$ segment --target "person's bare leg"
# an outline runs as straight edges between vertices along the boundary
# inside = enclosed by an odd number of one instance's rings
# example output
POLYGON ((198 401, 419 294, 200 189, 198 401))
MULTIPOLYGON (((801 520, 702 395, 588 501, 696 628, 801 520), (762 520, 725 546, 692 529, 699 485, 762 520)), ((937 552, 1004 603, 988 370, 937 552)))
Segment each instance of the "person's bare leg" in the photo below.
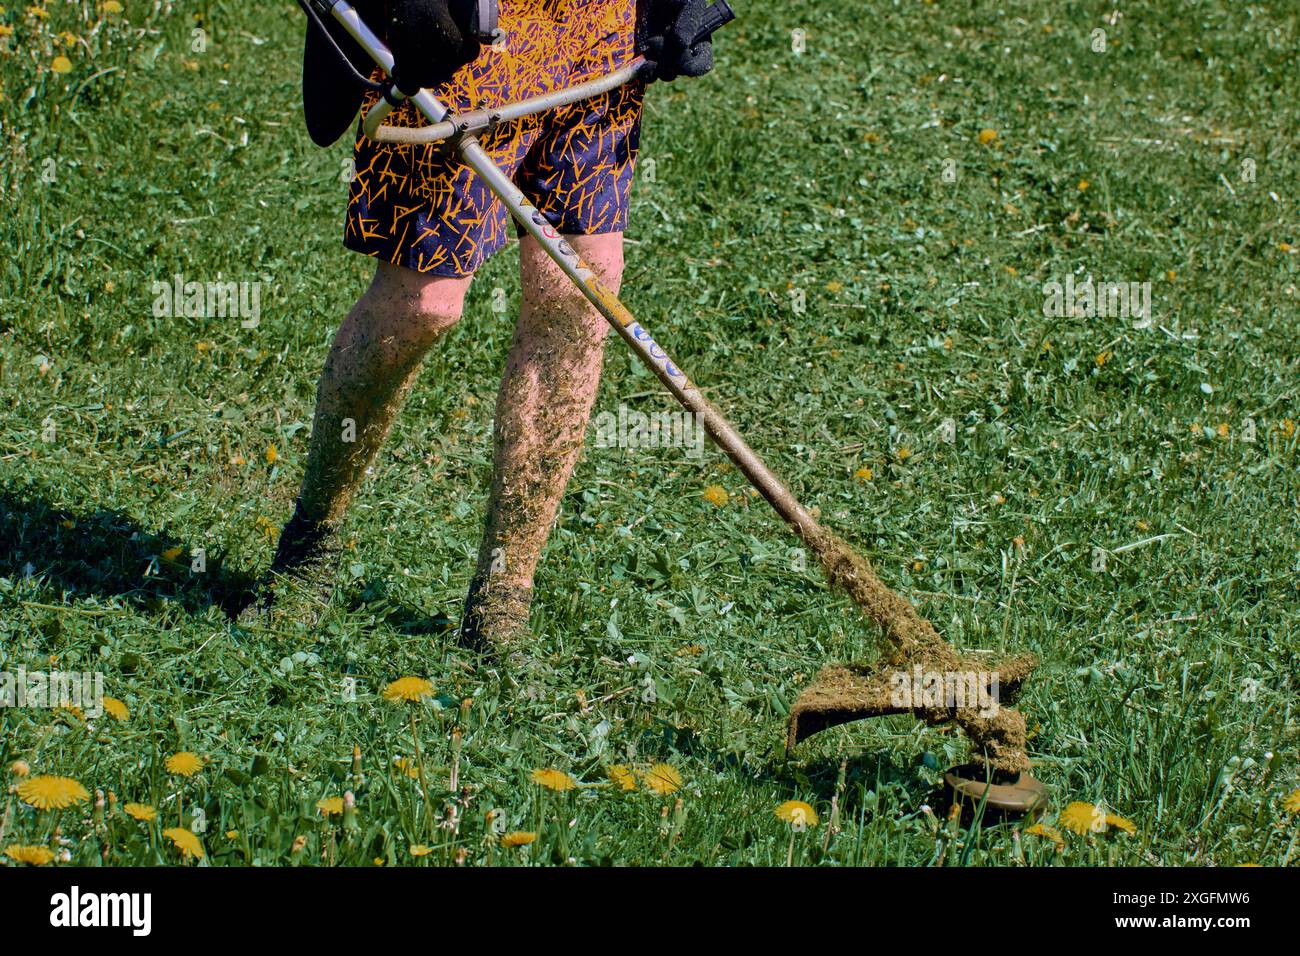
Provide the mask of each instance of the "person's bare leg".
MULTIPOLYGON (((459 320, 470 279, 428 276, 380 261, 373 280, 338 329, 318 386, 308 461, 294 513, 282 531, 270 575, 277 586, 283 583, 302 588, 326 600, 332 588, 339 547, 337 528, 412 387, 429 347, 459 320)), ((268 588, 265 598, 245 613, 248 618, 268 609, 275 599, 274 588, 268 588)))
MULTIPOLYGON (((599 384, 607 322, 531 237, 522 238, 521 251, 522 306, 497 400, 494 429, 494 472, 484 535, 462 622, 462 640, 481 650, 499 652, 525 636, 534 574, 565 489, 582 448, 589 416, 599 384)), ((617 292, 623 273, 623 238, 621 232, 568 239, 605 284, 617 292)))
POLYGON ((459 320, 470 278, 429 277, 414 271, 380 262, 372 282, 337 331, 318 386, 310 449, 298 505, 306 521, 335 523, 339 522, 404 403, 429 348, 459 320))

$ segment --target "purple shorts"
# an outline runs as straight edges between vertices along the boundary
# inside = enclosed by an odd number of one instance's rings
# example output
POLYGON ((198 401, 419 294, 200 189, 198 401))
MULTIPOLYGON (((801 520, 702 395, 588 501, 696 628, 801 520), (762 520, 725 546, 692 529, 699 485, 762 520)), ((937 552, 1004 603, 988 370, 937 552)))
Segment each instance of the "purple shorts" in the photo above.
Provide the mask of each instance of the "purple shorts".
MULTIPOLYGON (((350 190, 344 242, 349 249, 424 273, 460 277, 469 275, 509 240, 509 213, 471 169, 436 146, 375 143, 359 135, 355 152, 355 173, 350 190)), ((636 81, 610 93, 505 124, 480 136, 483 147, 557 230, 566 236, 622 232, 627 225, 629 198, 639 140, 644 85, 636 81)), ((595 78, 623 66, 634 57, 635 0, 501 0, 500 22, 506 36, 433 93, 453 111, 496 107, 595 78)), ((388 123, 401 126, 425 125, 423 119, 409 103, 390 115, 388 123)))

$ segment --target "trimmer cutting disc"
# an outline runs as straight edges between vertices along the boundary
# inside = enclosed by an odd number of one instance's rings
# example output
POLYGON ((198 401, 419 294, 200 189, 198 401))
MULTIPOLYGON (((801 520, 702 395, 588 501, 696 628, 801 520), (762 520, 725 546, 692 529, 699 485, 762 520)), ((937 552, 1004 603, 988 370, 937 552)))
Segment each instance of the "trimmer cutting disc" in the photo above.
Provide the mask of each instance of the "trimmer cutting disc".
POLYGON ((971 763, 955 767, 945 773, 944 780, 957 799, 969 801, 977 805, 983 800, 988 808, 1012 814, 1028 814, 1045 808, 1049 801, 1048 791, 1045 785, 1030 774, 1003 775, 993 771, 993 780, 989 781, 984 764, 971 763))

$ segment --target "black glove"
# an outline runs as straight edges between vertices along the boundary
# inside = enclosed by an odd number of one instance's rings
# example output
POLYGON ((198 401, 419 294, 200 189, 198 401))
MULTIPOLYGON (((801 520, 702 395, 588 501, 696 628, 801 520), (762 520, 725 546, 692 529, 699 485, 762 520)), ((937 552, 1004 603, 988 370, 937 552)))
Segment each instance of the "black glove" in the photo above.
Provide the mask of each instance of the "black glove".
POLYGON ((711 39, 693 42, 700 29, 704 13, 708 5, 706 0, 642 0, 647 6, 641 29, 645 60, 656 64, 655 79, 670 81, 680 76, 693 77, 703 76, 713 68, 713 52, 711 39))
POLYGON ((394 80, 403 94, 412 95, 422 88, 435 87, 449 80, 456 71, 476 58, 481 50, 481 42, 476 32, 478 11, 476 0, 389 0, 389 18, 386 27, 389 47, 394 57, 394 80))

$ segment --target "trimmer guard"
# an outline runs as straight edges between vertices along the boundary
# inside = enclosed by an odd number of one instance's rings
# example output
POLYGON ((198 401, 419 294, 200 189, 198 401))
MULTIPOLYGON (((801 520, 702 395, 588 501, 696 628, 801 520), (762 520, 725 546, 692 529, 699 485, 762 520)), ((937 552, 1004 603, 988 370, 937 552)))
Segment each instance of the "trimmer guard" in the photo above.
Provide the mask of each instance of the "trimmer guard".
MULTIPOLYGON (((898 714, 913 714, 929 724, 938 724, 960 719, 965 712, 956 707, 930 707, 905 705, 897 702, 894 683, 895 675, 908 672, 912 664, 891 664, 883 662, 875 664, 829 665, 821 670, 812 683, 800 693, 790 714, 786 746, 788 750, 809 737, 831 727, 854 721, 898 714)), ((998 675, 997 697, 1000 706, 1014 702, 1023 681, 1038 665, 1034 655, 1022 654, 999 659, 980 656, 969 656, 956 668, 975 674, 998 675)), ((986 683, 982 689, 989 694, 993 689, 986 683)))

